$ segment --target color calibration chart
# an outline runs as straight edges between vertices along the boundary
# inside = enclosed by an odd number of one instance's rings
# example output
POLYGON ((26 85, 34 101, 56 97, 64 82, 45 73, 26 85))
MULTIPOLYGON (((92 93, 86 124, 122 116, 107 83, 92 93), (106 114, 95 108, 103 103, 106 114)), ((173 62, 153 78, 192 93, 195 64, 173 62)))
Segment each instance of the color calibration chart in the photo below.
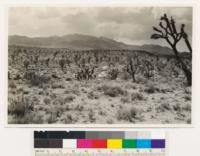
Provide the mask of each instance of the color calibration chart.
POLYGON ((166 156, 166 137, 165 132, 160 131, 156 132, 144 131, 124 131, 126 132, 118 131, 68 131, 70 132, 64 131, 34 131, 34 156, 166 156))

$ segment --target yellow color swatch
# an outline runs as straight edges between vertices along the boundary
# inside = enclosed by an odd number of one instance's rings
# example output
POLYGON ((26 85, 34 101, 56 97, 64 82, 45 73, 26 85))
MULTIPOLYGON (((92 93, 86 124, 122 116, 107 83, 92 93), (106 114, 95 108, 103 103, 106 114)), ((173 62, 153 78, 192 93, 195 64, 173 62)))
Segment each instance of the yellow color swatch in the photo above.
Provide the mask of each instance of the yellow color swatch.
POLYGON ((112 149, 117 148, 122 148, 122 140, 120 139, 107 139, 107 148, 114 148, 112 149))

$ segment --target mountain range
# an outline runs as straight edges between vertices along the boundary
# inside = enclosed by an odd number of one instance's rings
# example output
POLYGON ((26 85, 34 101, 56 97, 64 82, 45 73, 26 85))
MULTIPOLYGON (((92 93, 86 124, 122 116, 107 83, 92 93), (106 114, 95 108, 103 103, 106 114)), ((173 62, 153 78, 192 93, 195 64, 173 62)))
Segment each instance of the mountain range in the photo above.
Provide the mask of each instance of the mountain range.
POLYGON ((8 41, 9 46, 14 45, 31 47, 35 47, 56 48, 65 48, 77 50, 81 50, 102 49, 109 49, 113 50, 117 49, 118 50, 122 49, 133 50, 141 50, 146 51, 152 53, 156 55, 163 55, 167 56, 174 55, 172 49, 163 46, 157 45, 140 45, 142 46, 136 45, 131 45, 116 41, 115 40, 104 37, 96 37, 87 35, 75 34, 72 34, 68 35, 60 36, 40 37, 30 37, 17 35, 13 35, 9 36, 8 41))

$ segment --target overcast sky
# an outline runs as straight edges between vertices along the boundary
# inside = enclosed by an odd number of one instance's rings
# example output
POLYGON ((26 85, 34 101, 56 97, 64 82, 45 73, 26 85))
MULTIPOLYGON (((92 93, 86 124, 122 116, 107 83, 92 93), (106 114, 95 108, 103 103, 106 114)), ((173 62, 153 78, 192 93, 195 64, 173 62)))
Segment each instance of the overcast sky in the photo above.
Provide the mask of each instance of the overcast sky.
POLYGON ((192 8, 187 7, 183 8, 171 7, 166 8, 162 7, 142 7, 138 8, 134 7, 92 7, 88 8, 80 7, 79 8, 59 7, 51 8, 53 7, 27 7, 25 8, 18 7, 14 8, 9 8, 9 35, 23 35, 31 37, 45 36, 73 34, 75 33, 82 34, 97 36, 103 36, 127 43, 136 44, 149 44, 151 43, 165 45, 165 42, 160 40, 154 41, 150 40, 150 36, 153 32, 152 27, 158 25, 160 16, 166 13, 170 16, 174 17, 178 24, 182 23, 186 24, 186 30, 191 38, 192 30, 192 8))

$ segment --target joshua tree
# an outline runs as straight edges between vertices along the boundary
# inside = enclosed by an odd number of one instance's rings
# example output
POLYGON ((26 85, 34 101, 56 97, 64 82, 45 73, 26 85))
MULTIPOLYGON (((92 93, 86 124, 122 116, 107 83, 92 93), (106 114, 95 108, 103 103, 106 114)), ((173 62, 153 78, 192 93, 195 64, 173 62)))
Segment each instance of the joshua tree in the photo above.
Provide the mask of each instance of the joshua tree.
POLYGON ((30 63, 26 58, 26 61, 25 59, 23 63, 25 68, 27 70, 30 64, 30 63))
POLYGON ((64 70, 65 62, 66 64, 65 59, 63 59, 63 56, 59 61, 59 64, 62 70, 64 70))
POLYGON ((49 66, 50 58, 46 58, 48 59, 45 59, 45 63, 48 68, 49 66))
POLYGON ((128 62, 127 67, 127 72, 131 75, 133 82, 136 82, 136 80, 135 76, 137 72, 138 72, 140 67, 139 64, 140 64, 139 61, 138 55, 133 55, 135 56, 128 56, 127 59, 127 64, 128 62))
POLYGON ((143 61, 144 67, 144 76, 148 78, 148 79, 154 76, 153 70, 154 72, 154 67, 150 61, 149 60, 145 60, 143 61))
POLYGON ((171 47, 172 48, 177 61, 178 61, 181 66, 181 68, 183 71, 186 77, 188 85, 191 86, 192 82, 192 75, 191 70, 183 60, 183 59, 180 55, 180 53, 177 48, 177 45, 181 39, 183 39, 189 51, 190 61, 192 58, 192 48, 188 39, 188 36, 186 32, 185 31, 185 24, 182 24, 180 28, 180 30, 177 30, 175 22, 175 21, 171 16, 171 19, 168 18, 166 14, 164 14, 160 19, 159 28, 155 27, 153 27, 153 31, 154 29, 155 33, 151 35, 152 40, 153 39, 164 39, 171 47))

